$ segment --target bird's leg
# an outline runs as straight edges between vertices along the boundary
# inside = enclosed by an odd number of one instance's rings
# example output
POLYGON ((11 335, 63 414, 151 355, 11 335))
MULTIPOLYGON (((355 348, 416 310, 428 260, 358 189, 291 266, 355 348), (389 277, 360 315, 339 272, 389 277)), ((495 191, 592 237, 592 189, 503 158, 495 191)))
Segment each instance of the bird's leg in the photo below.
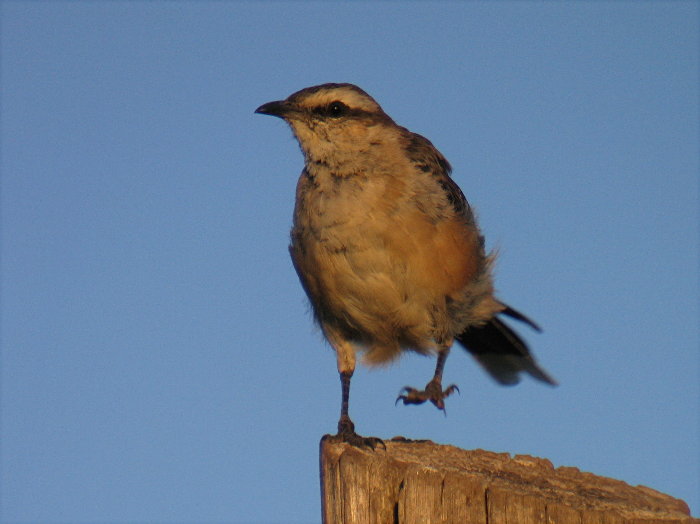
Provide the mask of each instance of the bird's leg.
POLYGON ((357 447, 368 447, 374 449, 377 444, 385 447, 383 441, 376 437, 364 437, 355 433, 354 424, 350 418, 348 413, 349 399, 350 383, 353 371, 341 371, 340 376, 342 392, 341 408, 341 412, 338 424, 338 434, 333 437, 336 440, 348 443, 357 447))
POLYGON ((354 428, 354 424, 350 418, 348 413, 349 407, 349 396, 351 379, 353 372, 343 371, 340 375, 342 393, 340 418, 338 422, 338 436, 353 434, 355 434, 354 428))
POLYGON ((436 366, 434 375, 432 379, 426 386, 424 390, 418 390, 414 388, 406 386, 401 390, 396 402, 403 401, 403 405, 414 404, 422 404, 428 399, 440 410, 445 411, 445 406, 444 399, 456 391, 459 392, 459 388, 454 384, 450 385, 446 389, 442 390, 442 376, 445 363, 450 350, 450 345, 441 345, 438 354, 436 366))
POLYGON ((354 424, 349 416, 349 399, 351 379, 354 372, 355 362, 355 356, 354 349, 347 341, 339 341, 333 340, 337 342, 334 345, 337 355, 338 368, 341 384, 342 395, 341 400, 341 408, 340 417, 338 423, 338 433, 333 438, 340 441, 345 442, 358 447, 369 447, 373 449, 378 444, 384 445, 381 439, 374 437, 365 437, 358 435, 355 431, 354 424))

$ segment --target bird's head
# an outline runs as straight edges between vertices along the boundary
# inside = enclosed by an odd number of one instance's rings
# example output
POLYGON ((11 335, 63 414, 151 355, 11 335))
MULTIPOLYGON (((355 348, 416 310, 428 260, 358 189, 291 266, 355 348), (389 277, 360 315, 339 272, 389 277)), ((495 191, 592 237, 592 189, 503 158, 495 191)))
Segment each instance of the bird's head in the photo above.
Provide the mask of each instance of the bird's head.
POLYGON ((338 84, 330 83, 303 89, 294 93, 284 100, 266 103, 256 109, 256 113, 276 116, 285 120, 291 127, 301 148, 308 160, 327 163, 334 161, 345 162, 343 157, 369 151, 373 146, 380 145, 386 136, 385 129, 397 127, 375 100, 360 88, 352 84, 338 84))

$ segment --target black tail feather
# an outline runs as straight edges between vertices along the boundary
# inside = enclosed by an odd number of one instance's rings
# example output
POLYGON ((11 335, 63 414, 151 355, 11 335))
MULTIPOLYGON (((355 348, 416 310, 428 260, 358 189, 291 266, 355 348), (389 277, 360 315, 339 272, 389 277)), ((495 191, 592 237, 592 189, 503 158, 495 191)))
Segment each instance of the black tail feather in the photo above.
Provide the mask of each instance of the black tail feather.
MULTIPOLYGON (((557 385, 557 382, 542 369, 533 358, 526 343, 508 326, 496 316, 483 326, 470 327, 455 339, 466 348, 498 383, 505 385, 516 385, 520 380, 519 374, 524 371, 536 379, 551 385, 557 385)), ((539 327, 532 321, 517 311, 507 306, 502 313, 525 323, 539 331, 539 327)))
POLYGON ((538 332, 541 332, 542 330, 539 325, 529 318, 517 310, 509 306, 505 305, 505 309, 501 313, 506 315, 512 318, 520 321, 528 325, 538 332))

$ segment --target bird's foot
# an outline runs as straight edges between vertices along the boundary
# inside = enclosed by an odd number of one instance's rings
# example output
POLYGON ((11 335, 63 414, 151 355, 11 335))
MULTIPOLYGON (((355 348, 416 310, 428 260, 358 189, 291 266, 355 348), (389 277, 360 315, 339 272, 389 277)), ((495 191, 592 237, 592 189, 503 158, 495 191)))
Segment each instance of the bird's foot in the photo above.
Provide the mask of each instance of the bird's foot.
POLYGON ((368 447, 374 450, 377 445, 379 445, 386 449, 386 447, 382 439, 375 437, 365 437, 357 434, 354 428, 354 424, 350 418, 346 415, 342 415, 338 423, 338 433, 330 437, 334 442, 344 442, 359 448, 368 447))
POLYGON ((404 405, 413 404, 421 404, 429 399, 439 410, 445 411, 445 406, 444 399, 456 391, 459 393, 459 389, 454 383, 443 390, 442 385, 440 380, 432 379, 426 386, 424 390, 418 390, 414 388, 406 386, 401 390, 399 395, 396 400, 396 404, 402 400, 404 405))

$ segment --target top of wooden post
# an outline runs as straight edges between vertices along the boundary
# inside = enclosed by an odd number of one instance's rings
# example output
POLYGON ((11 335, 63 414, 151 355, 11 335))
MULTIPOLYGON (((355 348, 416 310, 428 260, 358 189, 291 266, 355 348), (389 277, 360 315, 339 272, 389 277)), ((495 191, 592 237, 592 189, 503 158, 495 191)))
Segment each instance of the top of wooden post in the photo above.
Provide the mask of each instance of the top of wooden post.
POLYGON ((321 479, 324 522, 329 524, 382 523, 400 524, 442 522, 552 524, 700 523, 700 519, 690 518, 688 506, 681 500, 643 486, 631 486, 624 482, 587 473, 573 467, 554 468, 549 460, 528 456, 477 450, 463 450, 453 446, 436 444, 430 441, 408 441, 399 437, 385 442, 387 448, 361 449, 324 437, 321 442, 321 479))

